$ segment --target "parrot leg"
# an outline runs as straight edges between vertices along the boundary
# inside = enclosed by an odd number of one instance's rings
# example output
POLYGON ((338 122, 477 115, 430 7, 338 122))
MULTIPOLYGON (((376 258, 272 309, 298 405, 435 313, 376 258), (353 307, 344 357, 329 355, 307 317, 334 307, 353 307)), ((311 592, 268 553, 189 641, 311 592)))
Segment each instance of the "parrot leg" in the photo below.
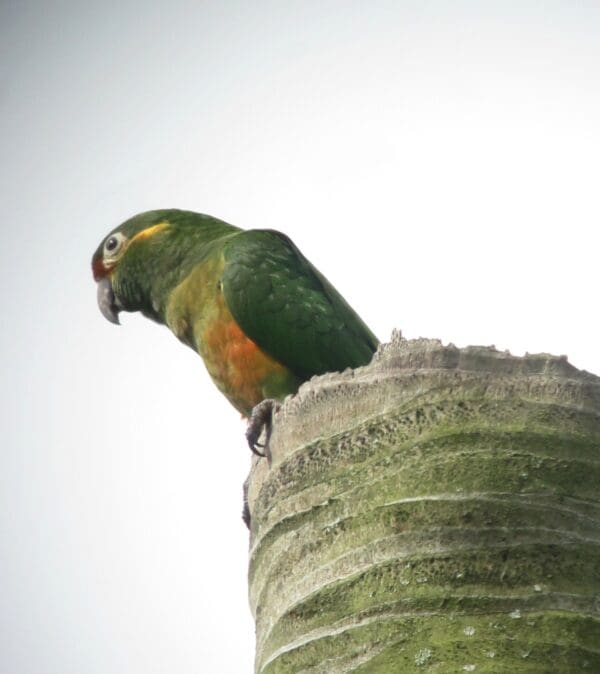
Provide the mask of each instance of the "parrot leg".
POLYGON ((265 399, 253 408, 248 424, 246 432, 246 438, 252 452, 259 456, 266 456, 270 464, 271 456, 269 446, 269 442, 272 430, 273 414, 277 412, 281 406, 279 402, 273 399, 265 399), (263 445, 258 442, 264 428, 265 432, 265 441, 263 445), (264 453, 257 448, 265 449, 264 453))

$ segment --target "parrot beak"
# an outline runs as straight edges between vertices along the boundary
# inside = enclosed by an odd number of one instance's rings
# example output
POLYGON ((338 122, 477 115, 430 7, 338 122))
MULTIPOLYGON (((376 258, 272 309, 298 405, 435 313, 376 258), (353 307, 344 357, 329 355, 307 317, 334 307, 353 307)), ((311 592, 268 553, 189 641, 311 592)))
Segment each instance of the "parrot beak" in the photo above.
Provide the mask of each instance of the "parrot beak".
POLYGON ((99 308, 103 316, 109 321, 115 324, 119 324, 118 312, 122 309, 113 291, 109 278, 105 277, 99 280, 97 286, 97 300, 99 308))

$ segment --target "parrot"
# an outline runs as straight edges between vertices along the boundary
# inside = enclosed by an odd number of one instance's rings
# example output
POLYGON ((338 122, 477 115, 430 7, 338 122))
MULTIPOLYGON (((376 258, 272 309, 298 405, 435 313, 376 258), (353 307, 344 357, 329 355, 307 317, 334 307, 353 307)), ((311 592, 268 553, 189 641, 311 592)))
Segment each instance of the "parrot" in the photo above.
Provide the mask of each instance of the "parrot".
POLYGON ((216 386, 249 423, 246 435, 250 450, 263 457, 268 450, 272 417, 285 397, 296 392, 301 384, 315 375, 368 364, 380 343, 374 334, 331 284, 303 255, 287 235, 272 229, 241 229, 209 215, 178 209, 163 209, 143 212, 125 221, 107 234, 93 254, 92 269, 97 286, 97 302, 102 315, 110 322, 118 324, 120 311, 137 312, 169 328, 179 340, 199 354, 216 386), (264 430, 267 440, 262 444, 258 442, 264 430))

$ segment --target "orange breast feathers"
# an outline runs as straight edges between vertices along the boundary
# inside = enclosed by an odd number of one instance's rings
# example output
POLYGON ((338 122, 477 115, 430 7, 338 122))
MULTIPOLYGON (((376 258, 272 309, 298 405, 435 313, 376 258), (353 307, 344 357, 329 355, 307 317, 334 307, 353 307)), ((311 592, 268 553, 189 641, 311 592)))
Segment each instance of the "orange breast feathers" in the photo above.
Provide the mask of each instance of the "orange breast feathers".
POLYGON ((296 391, 301 382, 289 369, 268 355, 241 330, 228 308, 219 281, 223 265, 222 259, 217 258, 198 266, 176 289, 169 300, 165 320, 176 336, 200 354, 213 381, 238 411, 248 417, 253 407, 266 398, 282 399, 288 394, 296 391))
POLYGON ((219 388, 242 414, 249 415, 253 407, 267 397, 282 397, 296 389, 298 384, 293 374, 284 366, 266 354, 250 339, 244 334, 227 308, 221 293, 217 301, 219 310, 215 319, 205 324, 201 340, 200 350, 210 374, 219 388))

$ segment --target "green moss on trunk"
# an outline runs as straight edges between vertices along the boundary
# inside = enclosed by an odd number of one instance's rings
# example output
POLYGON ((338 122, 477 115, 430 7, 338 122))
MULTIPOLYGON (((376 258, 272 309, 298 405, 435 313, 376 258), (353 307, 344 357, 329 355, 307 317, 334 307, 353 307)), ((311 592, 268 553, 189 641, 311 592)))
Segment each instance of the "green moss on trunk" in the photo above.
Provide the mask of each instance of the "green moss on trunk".
POLYGON ((256 671, 265 674, 309 673, 514 672, 600 672, 600 379, 571 367, 565 359, 542 355, 518 358, 486 348, 455 349, 430 340, 405 341, 397 338, 380 350, 371 365, 356 371, 322 377, 303 386, 277 416, 272 442, 273 463, 257 462, 251 475, 250 500, 253 522, 250 563, 250 599, 257 626, 256 671))

